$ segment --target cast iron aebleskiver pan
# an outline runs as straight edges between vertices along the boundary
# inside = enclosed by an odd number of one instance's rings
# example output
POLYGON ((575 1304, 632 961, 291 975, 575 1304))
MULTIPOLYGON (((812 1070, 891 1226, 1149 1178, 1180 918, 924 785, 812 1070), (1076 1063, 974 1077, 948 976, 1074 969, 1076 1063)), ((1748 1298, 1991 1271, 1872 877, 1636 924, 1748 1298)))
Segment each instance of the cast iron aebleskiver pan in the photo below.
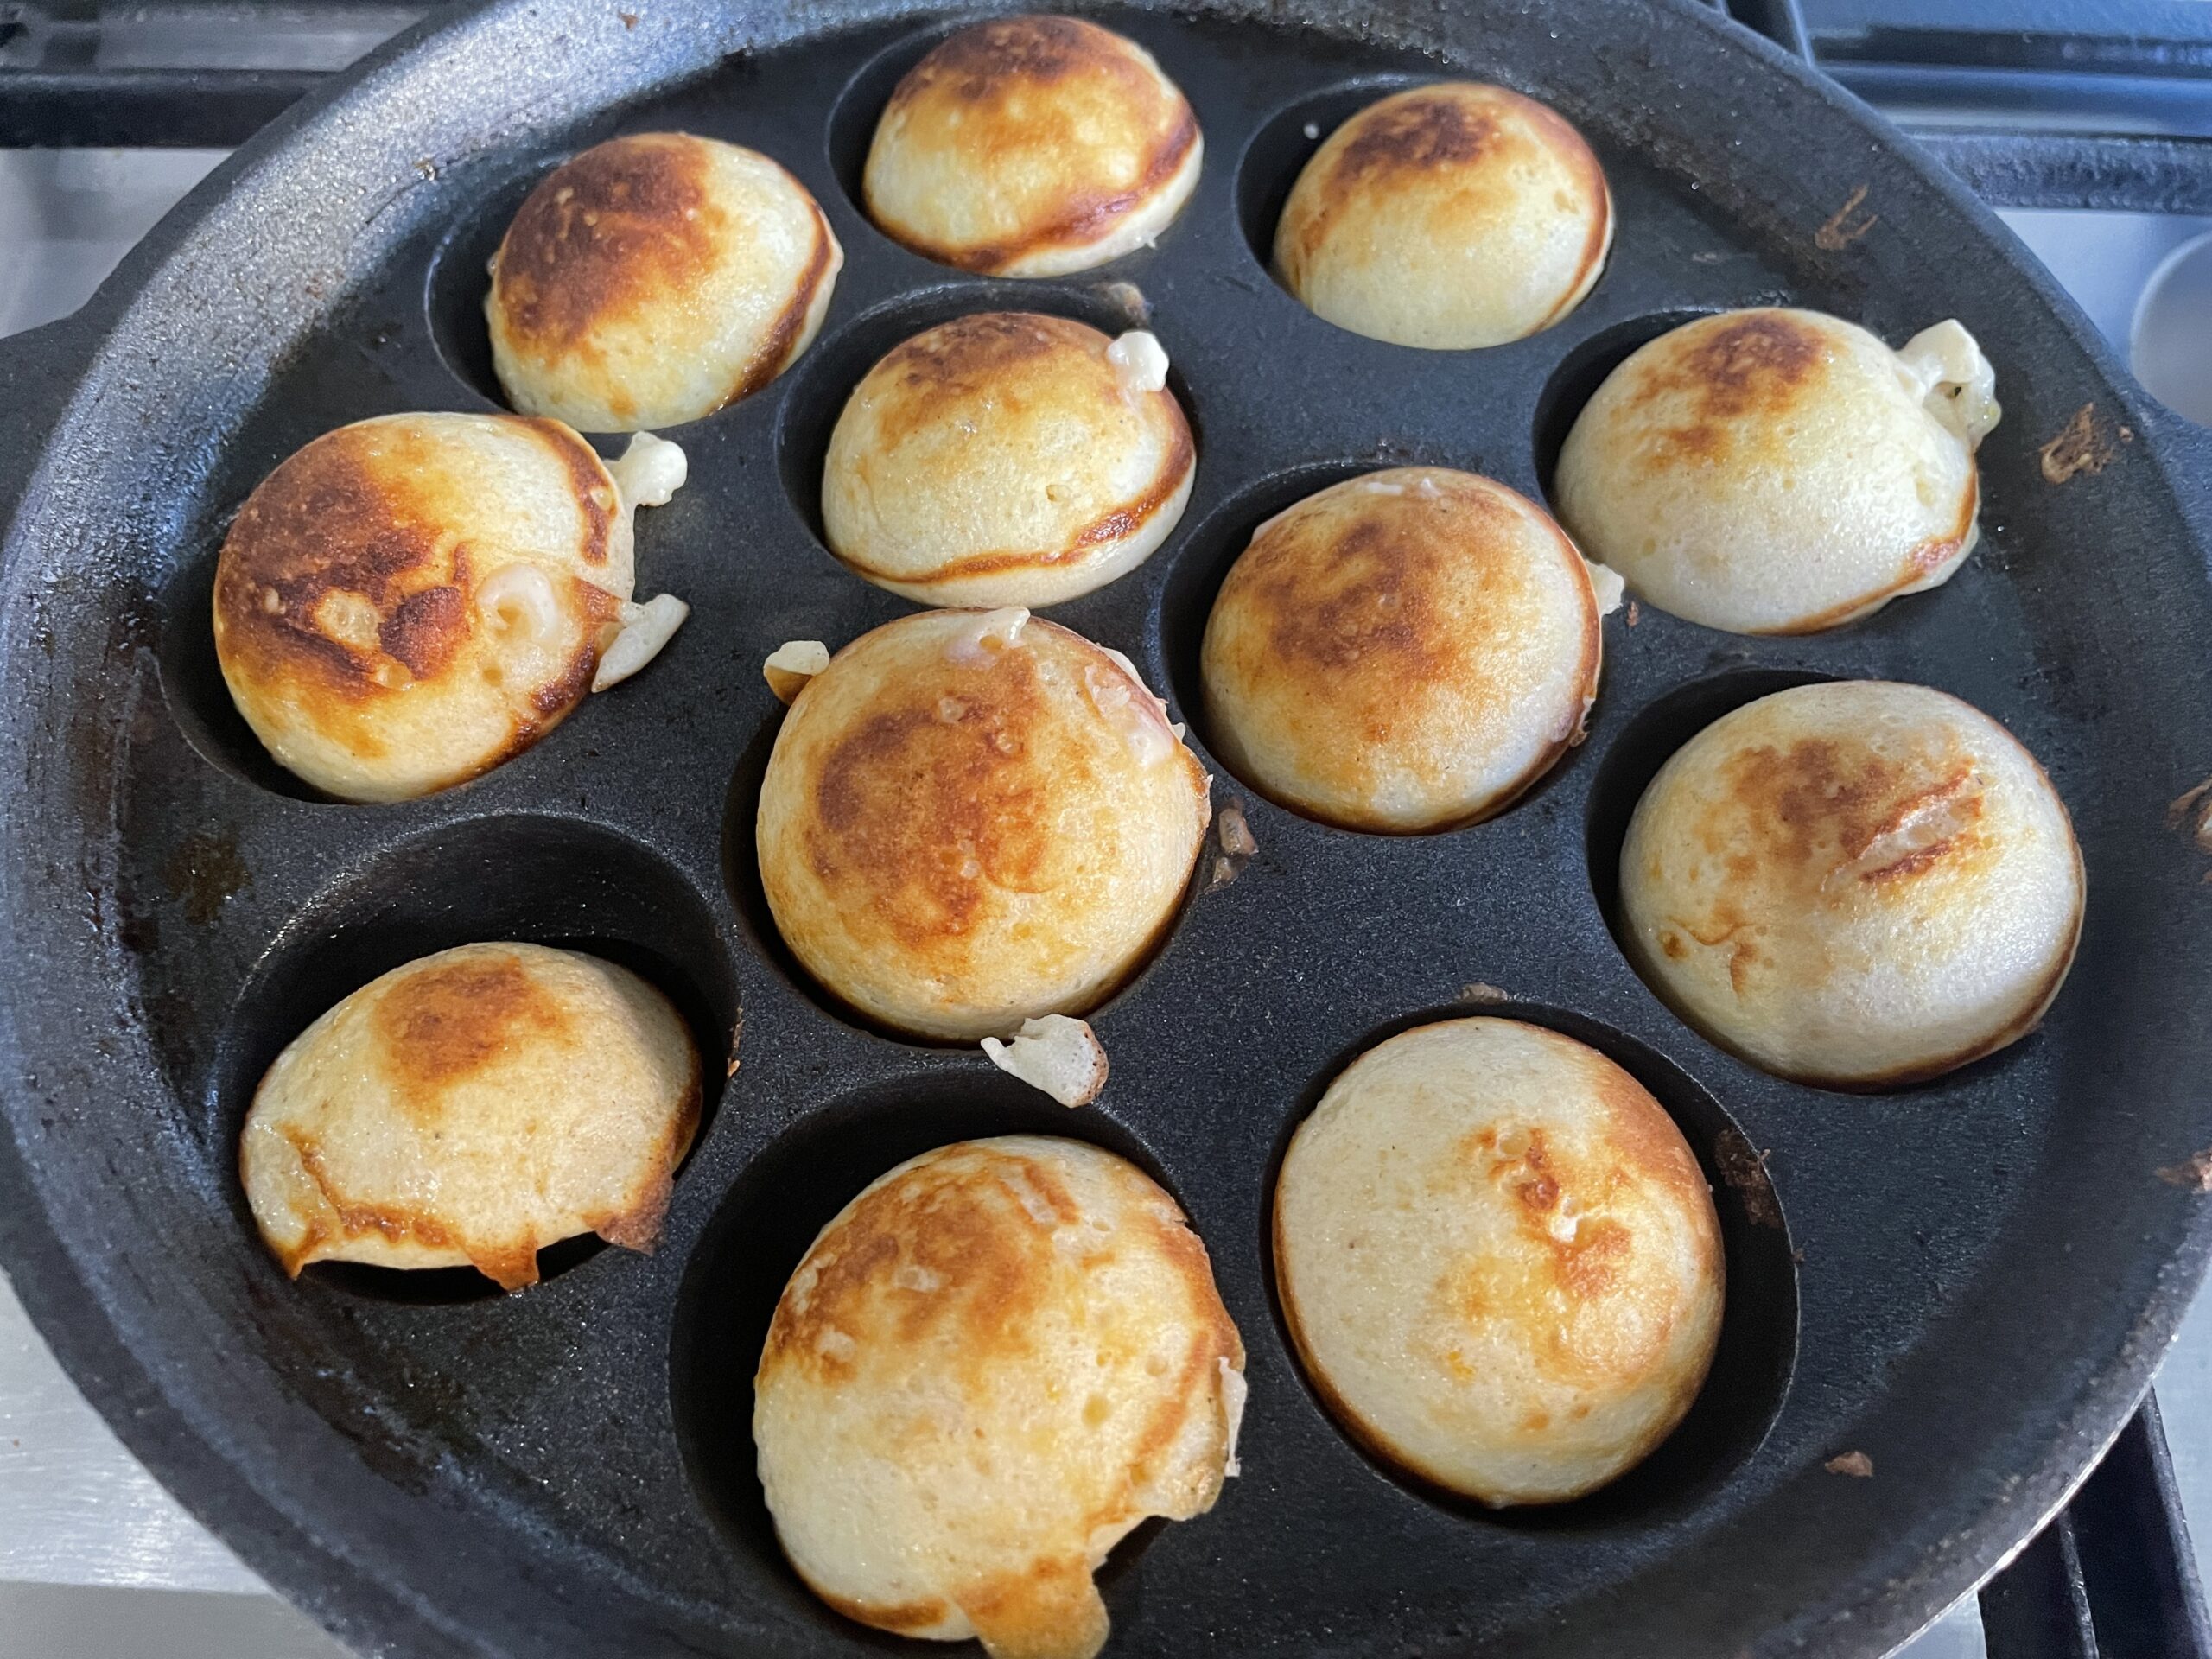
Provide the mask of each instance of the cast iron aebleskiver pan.
POLYGON ((2167 823, 2167 804, 2212 772, 2209 447, 2145 404, 1989 216, 1847 98, 1681 0, 1560 6, 1365 0, 1096 13, 1150 46, 1194 99, 1209 143, 1205 181, 1160 247, 1082 279, 1017 287, 975 283, 893 248, 848 194, 877 105, 941 24, 902 5, 509 0, 411 35, 248 147, 146 242, 82 315, 6 346, 3 795, 0 1246, 26 1304, 123 1437, 259 1571, 360 1647, 406 1655, 822 1654, 893 1644, 823 1611, 781 1564, 750 1469, 748 1376, 771 1300, 813 1230, 870 1176, 928 1144, 1013 1127, 1087 1135, 1140 1157, 1188 1206, 1251 1351, 1244 1473, 1206 1518, 1139 1534, 1105 1574, 1120 1653, 1874 1654, 1972 1586, 2058 1503, 2133 1405, 2204 1265, 2207 1203, 2171 1172, 2209 1146, 2212 861, 2167 823), (1054 614, 1135 657, 1190 715, 1196 639, 1214 583, 1261 517, 1357 465, 1414 460, 1477 467, 1535 493, 1566 421, 1611 361, 1686 311, 1786 297, 1860 319, 1894 341, 1946 315, 1965 320, 1996 362, 2007 418, 1983 452, 1987 542, 1950 585, 1827 637, 1760 641, 1617 615, 1590 741, 1514 811, 1459 834, 1396 841, 1323 830, 1241 790, 1262 850, 1230 886, 1198 894, 1154 965, 1096 1020, 1116 1068, 1101 1104, 1070 1114, 994 1074, 981 1057, 866 1033, 827 1011, 778 947, 751 870, 752 801, 778 715, 757 665, 787 637, 842 641, 907 607, 839 570, 814 538, 812 481, 829 421, 873 356, 926 321, 1009 300, 1115 323, 1114 278, 1142 288, 1200 435, 1199 481, 1185 526, 1141 573, 1054 614), (392 409, 486 406, 480 263, 523 189, 556 157, 607 133, 667 124, 758 144, 797 170, 830 211, 850 257, 823 341, 769 392, 686 429, 693 484, 641 527, 641 582, 696 607, 665 658, 492 777, 421 804, 366 809, 311 803, 259 753, 221 694, 204 622, 213 561, 227 516, 283 455, 334 424, 392 409), (1314 1402, 1287 1355, 1268 1287, 1266 1192, 1287 1131, 1352 1052, 1479 982, 1615 1053, 1674 1109, 1717 1181, 1732 1279, 1723 1352, 1693 1418, 1647 1466, 1603 1495, 1552 1513, 1491 1517, 1419 1493, 1363 1459, 1314 1402), (1812 674, 1891 675, 1948 688, 2005 719, 2041 756, 2077 817, 2092 897, 2075 976, 2041 1033, 1968 1071, 1908 1093, 1859 1098, 1778 1084, 1687 1032, 1627 969, 1607 929, 1611 863, 1632 798, 1674 743, 1733 702, 1812 674), (556 1250, 539 1288, 500 1299, 460 1278, 319 1270, 290 1285, 254 1240, 232 1169, 235 1131, 259 1069, 316 1011, 389 965, 462 938, 575 940, 658 976, 720 1057, 743 1004, 742 1058, 679 1182, 659 1254, 556 1250), (1554 332, 1488 353, 1421 354, 1335 331, 1273 286, 1253 245, 1319 129, 1400 78, 1456 71, 1503 79, 1558 105, 1599 148, 1621 214, 1611 269, 1554 332), (2037 451, 2088 410, 2080 439, 2047 480, 2037 451), (1727 1122, 1771 1154, 1777 1210, 1727 1122), (1823 1471, 1847 1450, 1872 1457, 1871 1480, 1823 1471))

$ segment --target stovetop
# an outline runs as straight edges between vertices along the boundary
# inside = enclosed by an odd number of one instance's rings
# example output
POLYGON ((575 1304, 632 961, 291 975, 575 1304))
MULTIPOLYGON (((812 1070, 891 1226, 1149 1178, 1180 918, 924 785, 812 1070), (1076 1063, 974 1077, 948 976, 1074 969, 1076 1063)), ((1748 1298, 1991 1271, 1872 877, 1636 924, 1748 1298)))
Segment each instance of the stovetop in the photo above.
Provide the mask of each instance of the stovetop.
MULTIPOLYGON (((1989 199, 2126 361, 2147 286, 2186 245, 2212 235, 2212 0, 1728 0, 1733 16, 1796 50, 1904 125, 1989 199)), ((163 213, 253 130, 321 80, 431 8, 303 0, 288 3, 0 0, 0 335, 67 315, 163 213)), ((337 1647, 270 1602, 258 1580, 138 1466, 61 1373, 0 1277, 0 1656, 224 1654, 236 1659, 335 1659, 337 1647)), ((2024 1552, 2022 1561, 1910 1646, 1910 1659, 1965 1659, 1987 1652, 2009 1659, 2120 1659, 2176 1652, 2092 1617, 2093 1590, 2147 1598, 2161 1554, 2192 1591, 2196 1556, 2177 1517, 2163 1513, 2155 1420, 2133 1426, 2071 1513, 2024 1552)), ((2186 1320, 2156 1384, 2182 1506, 2212 1516, 2212 1297, 2186 1320)), ((2143 352, 2171 368, 2172 343, 2148 340, 2143 352)), ((2196 1654, 2212 1659, 2198 1607, 2196 1654)), ((2212 299, 2195 325, 2212 337, 2212 299)))

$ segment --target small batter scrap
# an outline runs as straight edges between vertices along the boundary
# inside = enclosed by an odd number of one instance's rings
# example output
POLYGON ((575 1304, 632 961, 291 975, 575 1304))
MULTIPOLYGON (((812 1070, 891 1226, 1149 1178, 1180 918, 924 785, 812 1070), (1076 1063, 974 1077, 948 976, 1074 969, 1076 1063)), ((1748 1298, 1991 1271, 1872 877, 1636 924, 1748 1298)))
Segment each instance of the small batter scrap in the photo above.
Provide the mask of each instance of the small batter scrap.
POLYGON ((1107 1053, 1087 1022, 1063 1014, 1050 1014, 1026 1020, 1010 1039, 983 1038, 981 1046, 995 1065, 1069 1107, 1086 1106, 1096 1099, 1106 1085, 1109 1070, 1107 1053))
POLYGON ((2212 1149, 2194 1154, 2181 1164, 2159 1168, 2156 1173, 2159 1179, 2169 1185, 2197 1193, 2212 1192, 2212 1149))
MULTIPOLYGON (((2041 472, 2047 483, 2062 486, 2084 473, 2094 476, 2117 458, 2118 452, 2094 403, 2082 404, 2060 434, 2038 448, 2041 472)), ((2134 435, 2131 429, 2122 424, 2116 429, 2119 442, 2132 443, 2134 435)))
POLYGON ((1859 210, 1869 194, 1869 186, 1863 182, 1853 188, 1842 205, 1815 233, 1815 245, 1823 251, 1839 252, 1868 233, 1879 220, 1879 215, 1870 213, 1860 215, 1859 210))

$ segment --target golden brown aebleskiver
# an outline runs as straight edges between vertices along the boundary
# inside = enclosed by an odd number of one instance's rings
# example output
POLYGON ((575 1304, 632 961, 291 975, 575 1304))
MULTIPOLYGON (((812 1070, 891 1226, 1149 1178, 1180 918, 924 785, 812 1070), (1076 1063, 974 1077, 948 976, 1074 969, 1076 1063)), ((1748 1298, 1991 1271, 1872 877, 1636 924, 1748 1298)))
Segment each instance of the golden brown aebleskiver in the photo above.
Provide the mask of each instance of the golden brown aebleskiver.
POLYGON ((1896 597, 1939 586, 1955 572, 1980 538, 1977 445, 1999 420, 1993 372, 1971 335, 1955 321, 1935 324, 1896 353, 1863 327, 1813 311, 1764 308, 1719 314, 1686 324, 1642 346, 1610 375, 1579 415, 1560 452, 1553 493, 1561 520, 1589 556, 1613 567, 1646 602, 1697 623, 1741 633, 1802 634, 1866 616, 1896 597))
MULTIPOLYGON (((1435 467, 1400 467, 1351 479, 1307 497, 1262 524, 1227 576, 1209 618, 1200 656, 1211 741, 1239 776, 1293 809, 1344 828, 1399 833, 1439 830, 1478 820, 1505 807, 1579 740, 1597 690, 1601 655, 1600 606, 1592 572, 1567 537, 1540 508, 1505 486, 1476 474, 1435 467)), ((1603 572, 1609 608, 1618 583, 1603 572)))
POLYGON ((1935 1077, 2012 1042, 2032 1029, 2059 990, 2075 951, 2086 894, 2082 861, 2065 808, 2034 758, 2004 727, 1964 702, 1923 686, 1837 681, 1796 687, 1745 705, 1705 728, 1666 762, 1637 804, 1620 855, 1622 942, 1645 979, 1706 1034, 1764 1069, 1808 1083, 1859 1090, 1935 1077))
POLYGON ((786 1554, 811 1589, 847 1617, 909 1636, 950 1641, 976 1635, 995 1659, 1090 1659, 1106 1639, 1108 1618, 1091 1576, 1116 1542, 1148 1516, 1185 1520, 1211 1509, 1234 1461, 1244 1394, 1243 1344, 1217 1293, 1205 1249, 1169 1195, 1128 1161, 1076 1141, 1012 1135, 945 1146, 901 1165, 872 1184, 823 1229, 791 1277, 775 1313, 754 1380, 753 1431, 764 1494, 786 1554))
POLYGON ((925 256, 981 274, 1029 277, 1058 275, 1103 264, 1155 239, 1187 201, 1202 167, 1203 139, 1187 100, 1143 48, 1094 23, 1059 16, 1018 16, 975 23, 952 33, 900 80, 880 118, 863 171, 866 211, 887 234, 925 256))
POLYGON ((521 412, 555 417, 588 432, 620 431, 695 421, 765 386, 791 364, 813 340, 826 313, 844 256, 826 218, 809 191, 776 161, 738 145, 684 133, 640 133, 613 138, 582 152, 541 181, 518 213, 493 260, 486 309, 495 371, 512 405, 521 412))
POLYGON ((1091 1008, 1132 974, 1173 921, 1209 819, 1208 779, 1127 659, 1022 610, 926 612, 890 622, 849 645, 798 692, 778 735, 762 786, 755 838, 765 893, 782 936, 803 965, 835 995, 872 1019, 925 1036, 958 1040, 1013 1036, 1026 1018, 1091 1008))
POLYGON ((1513 341, 1556 324, 1587 295, 1600 276, 1614 227, 1610 192, 1601 167, 1578 130, 1544 105, 1502 87, 1472 81, 1440 81, 1395 92, 1354 115, 1325 140, 1296 180, 1276 227, 1273 261, 1286 287, 1320 317, 1357 334, 1403 346, 1463 350, 1513 341))
POLYGON ((685 476, 682 451, 643 434, 612 467, 561 423, 505 415, 406 414, 366 419, 319 437, 286 461, 250 495, 226 536, 215 574, 212 620, 219 663, 233 702, 278 762, 323 791, 352 801, 388 801, 420 796, 471 779, 525 749, 564 718, 588 691, 638 667, 645 655, 622 642, 632 629, 664 641, 685 608, 670 597, 634 606, 633 510, 666 501, 685 476))
POLYGON ((408 1269, 472 1265, 510 1291, 536 1282, 538 1249, 585 1231, 641 1251, 657 1241, 675 1169, 690 1147, 702 1103, 700 1060, 687 1028, 664 995, 628 970, 589 956, 529 944, 470 944, 423 957, 382 976, 329 1009, 283 1051, 258 1085, 240 1138, 239 1174, 263 1238, 289 1274, 326 1259, 408 1269))
POLYGON ((1382 1458, 1433 1483, 1493 1506, 1563 1502, 1604 1485, 1643 1459, 1675 1427, 1697 1396, 1718 1342, 1726 1288, 1719 1224, 1700 1167, 1666 1111, 1632 1077, 1592 1048, 1539 1026, 1488 1016, 1421 1026, 1376 1046, 1340 1074, 1292 1139, 1277 1181, 1274 1220, 1275 1271, 1287 1323, 1307 1373, 1348 1430, 1382 1458))
POLYGON ((1180 518, 1195 477, 1193 438, 1179 400, 1166 384, 1166 358, 1154 336, 1140 330, 1114 340, 1079 321, 1033 312, 993 312, 959 317, 909 339, 875 365, 852 393, 830 439, 821 498, 827 542, 842 561, 877 585, 926 603, 963 606, 1049 606, 1090 591, 1135 568, 1160 545, 1180 518))

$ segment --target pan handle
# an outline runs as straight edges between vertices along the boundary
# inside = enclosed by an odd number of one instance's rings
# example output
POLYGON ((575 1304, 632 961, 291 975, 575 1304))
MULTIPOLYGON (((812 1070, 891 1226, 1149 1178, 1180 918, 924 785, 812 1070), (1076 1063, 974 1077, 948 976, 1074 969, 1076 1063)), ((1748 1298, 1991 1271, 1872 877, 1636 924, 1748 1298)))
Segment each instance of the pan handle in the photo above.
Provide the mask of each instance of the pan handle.
POLYGON ((2149 1396, 2065 1510, 1980 1592, 1980 1605, 1988 1659, 2206 1659, 2212 1655, 2212 1631, 2154 1396, 2149 1396))

